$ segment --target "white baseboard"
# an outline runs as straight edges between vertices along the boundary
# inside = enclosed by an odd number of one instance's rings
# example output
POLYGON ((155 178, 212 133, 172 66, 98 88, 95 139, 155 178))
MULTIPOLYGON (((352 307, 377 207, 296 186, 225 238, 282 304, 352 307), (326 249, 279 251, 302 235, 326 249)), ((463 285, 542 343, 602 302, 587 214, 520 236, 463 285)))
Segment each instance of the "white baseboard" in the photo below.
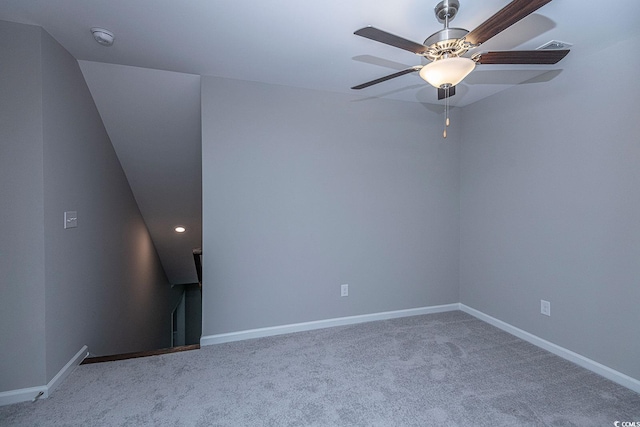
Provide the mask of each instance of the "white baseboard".
POLYGON ((0 392, 0 406, 8 405, 27 401, 31 401, 37 399, 40 394, 40 397, 45 397, 47 394, 47 386, 39 386, 37 387, 33 387, 14 390, 0 392))
POLYGON ((52 379, 47 385, 47 398, 68 376, 88 355, 88 348, 85 344, 74 356, 52 379))
POLYGON ((244 340, 312 330, 396 318, 458 310, 462 311, 528 342, 576 364, 640 394, 640 381, 572 351, 550 342, 472 308, 460 303, 446 305, 418 308, 330 319, 249 330, 213 335, 203 336, 200 341, 200 346, 205 346, 244 340))
POLYGON ((459 304, 460 310, 501 329, 536 346, 546 350, 608 379, 640 394, 640 380, 636 379, 599 363, 572 351, 545 340, 541 338, 481 312, 463 304, 459 304))
POLYGON ((348 325, 381 320, 427 314, 459 310, 459 303, 444 305, 418 308, 352 316, 300 323, 270 327, 213 335, 205 336, 201 337, 200 345, 205 346, 244 340, 285 334, 348 325))
POLYGON ((47 385, 0 392, 0 406, 22 402, 35 400, 41 398, 47 398, 67 377, 73 370, 77 366, 88 356, 88 348, 85 344, 73 357, 52 379, 47 385))

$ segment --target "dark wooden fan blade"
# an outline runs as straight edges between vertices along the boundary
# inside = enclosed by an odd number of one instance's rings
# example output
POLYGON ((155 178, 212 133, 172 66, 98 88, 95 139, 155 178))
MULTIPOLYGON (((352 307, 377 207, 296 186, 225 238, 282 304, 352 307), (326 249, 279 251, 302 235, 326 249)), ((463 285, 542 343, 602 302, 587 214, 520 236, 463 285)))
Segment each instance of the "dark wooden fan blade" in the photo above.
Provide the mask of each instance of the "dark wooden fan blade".
POLYGON ((514 0, 465 36, 465 40, 476 45, 483 43, 551 1, 552 0, 514 0))
POLYGON ((555 64, 565 57, 569 52, 569 50, 525 50, 521 51, 499 51, 485 52, 478 55, 476 61, 480 64, 555 64))
POLYGON ((451 86, 448 90, 448 97, 447 94, 447 90, 442 88, 438 88, 437 90, 438 94, 438 100, 440 100, 445 99, 445 98, 454 96, 456 92, 455 86, 451 86))
POLYGON ((419 43, 414 42, 392 34, 371 26, 368 26, 355 31, 354 34, 363 37, 389 45, 409 51, 416 54, 422 54, 427 51, 427 47, 419 43))
POLYGON ((423 67, 419 66, 415 66, 386 76, 352 87, 351 89, 359 90, 382 82, 414 72, 419 70, 423 67))

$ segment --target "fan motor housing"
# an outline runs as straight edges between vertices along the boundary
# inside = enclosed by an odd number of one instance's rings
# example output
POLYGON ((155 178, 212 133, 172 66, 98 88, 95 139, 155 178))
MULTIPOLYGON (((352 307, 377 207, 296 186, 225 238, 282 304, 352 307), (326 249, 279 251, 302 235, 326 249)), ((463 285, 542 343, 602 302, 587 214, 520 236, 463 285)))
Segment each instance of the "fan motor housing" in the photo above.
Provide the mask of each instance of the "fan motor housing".
POLYGON ((445 28, 428 37, 423 44, 430 49, 425 53, 425 57, 433 61, 449 56, 460 56, 467 52, 471 47, 469 43, 464 41, 464 37, 470 32, 468 30, 460 28, 445 28))

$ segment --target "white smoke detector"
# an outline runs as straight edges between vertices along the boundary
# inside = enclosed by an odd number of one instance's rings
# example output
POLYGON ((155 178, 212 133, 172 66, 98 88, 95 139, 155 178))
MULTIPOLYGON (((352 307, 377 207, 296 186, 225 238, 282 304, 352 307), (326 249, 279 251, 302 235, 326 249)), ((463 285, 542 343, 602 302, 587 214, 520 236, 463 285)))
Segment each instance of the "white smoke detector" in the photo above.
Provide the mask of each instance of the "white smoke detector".
POLYGON ((114 36, 112 32, 102 28, 94 27, 90 29, 94 38, 99 44, 103 46, 107 46, 107 47, 112 45, 114 41, 114 36))

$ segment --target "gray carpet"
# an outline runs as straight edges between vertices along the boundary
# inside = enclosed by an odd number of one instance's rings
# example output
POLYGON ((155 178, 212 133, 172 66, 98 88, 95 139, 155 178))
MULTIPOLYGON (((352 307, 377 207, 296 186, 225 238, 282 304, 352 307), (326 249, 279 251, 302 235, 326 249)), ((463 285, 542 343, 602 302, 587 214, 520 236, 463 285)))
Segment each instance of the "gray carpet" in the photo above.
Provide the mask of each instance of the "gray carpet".
POLYGON ((640 421, 640 395, 463 313, 458 311, 396 319, 205 347, 194 351, 78 367, 50 398, 33 403, 23 403, 0 408, 0 425, 42 426, 339 426, 613 426, 615 421, 640 421))

